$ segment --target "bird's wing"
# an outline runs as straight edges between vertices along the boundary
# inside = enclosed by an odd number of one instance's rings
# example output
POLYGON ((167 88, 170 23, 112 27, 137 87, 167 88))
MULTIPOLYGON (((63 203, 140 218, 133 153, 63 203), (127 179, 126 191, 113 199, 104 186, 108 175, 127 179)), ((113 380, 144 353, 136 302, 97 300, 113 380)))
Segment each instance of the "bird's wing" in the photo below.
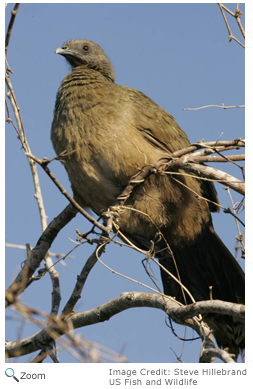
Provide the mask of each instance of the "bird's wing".
MULTIPOLYGON (((145 139, 147 140, 155 146, 161 149, 166 153, 172 153, 176 151, 187 147, 190 145, 190 141, 185 133, 177 123, 172 115, 171 115, 143 93, 127 87, 127 91, 132 104, 133 113, 136 118, 136 128, 141 131, 145 139)), ((201 181, 202 196, 213 202, 208 204, 211 212, 219 212, 219 207, 213 203, 219 204, 216 190, 212 181, 201 181)))
POLYGON ((190 145, 189 139, 185 133, 176 122, 172 115, 167 112, 152 100, 141 92, 133 89, 127 88, 128 90, 129 97, 132 103, 133 114, 136 116, 136 128, 143 133, 143 136, 151 143, 165 151, 170 153, 184 148, 190 145))

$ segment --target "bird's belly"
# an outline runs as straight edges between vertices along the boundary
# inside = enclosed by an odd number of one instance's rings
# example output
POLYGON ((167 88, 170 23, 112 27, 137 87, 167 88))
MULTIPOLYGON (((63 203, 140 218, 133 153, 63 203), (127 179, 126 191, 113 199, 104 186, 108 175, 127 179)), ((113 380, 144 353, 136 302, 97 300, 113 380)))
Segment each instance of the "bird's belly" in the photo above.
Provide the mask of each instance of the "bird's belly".
POLYGON ((97 214, 107 210, 111 206, 116 204, 118 195, 122 192, 122 187, 116 180, 114 182, 108 179, 103 173, 103 171, 93 164, 85 161, 79 161, 75 163, 66 161, 65 166, 69 176, 75 200, 82 206, 91 208, 97 214))

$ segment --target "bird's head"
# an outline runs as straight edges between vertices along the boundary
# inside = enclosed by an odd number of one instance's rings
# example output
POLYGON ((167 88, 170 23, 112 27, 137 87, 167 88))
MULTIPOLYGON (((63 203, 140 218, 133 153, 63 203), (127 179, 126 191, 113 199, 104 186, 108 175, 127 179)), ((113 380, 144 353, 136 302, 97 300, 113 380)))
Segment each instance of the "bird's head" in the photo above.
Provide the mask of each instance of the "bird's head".
POLYGON ((101 47, 97 44, 89 40, 83 40, 77 39, 66 42, 63 46, 57 48, 55 52, 57 54, 59 54, 65 57, 72 67, 73 69, 79 66, 83 66, 100 72, 108 79, 113 82, 115 82, 115 75, 113 67, 110 61, 101 47))

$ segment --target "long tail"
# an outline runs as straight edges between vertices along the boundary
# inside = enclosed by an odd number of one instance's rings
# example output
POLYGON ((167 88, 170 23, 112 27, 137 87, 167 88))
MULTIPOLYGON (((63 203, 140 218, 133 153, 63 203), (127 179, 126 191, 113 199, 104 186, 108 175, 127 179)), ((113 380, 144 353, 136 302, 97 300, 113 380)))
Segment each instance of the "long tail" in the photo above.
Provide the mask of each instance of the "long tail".
MULTIPOLYGON (((184 246, 180 248, 171 246, 172 251, 174 255, 174 259, 169 254, 159 258, 161 264, 178 278, 178 274, 182 283, 190 292, 196 301, 214 299, 243 304, 245 303, 245 276, 243 271, 233 256, 217 235, 211 225, 208 225, 193 243, 184 246)), ((205 319, 213 330, 218 346, 224 348, 228 347, 230 353, 234 353, 237 357, 240 351, 244 349, 245 345, 245 334, 244 323, 237 321, 231 316, 208 314, 205 319)), ((172 278, 165 271, 161 270, 161 274, 164 288, 164 293, 174 297, 183 303, 190 303, 192 302, 187 294, 183 292, 181 286, 172 278)))

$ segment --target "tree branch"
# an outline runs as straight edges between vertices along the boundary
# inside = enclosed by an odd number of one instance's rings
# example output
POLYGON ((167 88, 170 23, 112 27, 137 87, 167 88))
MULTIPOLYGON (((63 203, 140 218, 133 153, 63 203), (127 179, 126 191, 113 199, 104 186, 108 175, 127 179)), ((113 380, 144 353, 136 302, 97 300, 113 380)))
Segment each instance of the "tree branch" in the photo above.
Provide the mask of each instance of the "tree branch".
POLYGON ((20 3, 16 3, 12 11, 11 12, 11 16, 12 14, 8 27, 5 42, 5 57, 7 54, 7 52, 10 38, 12 30, 16 16, 20 3))
POLYGON ((182 169, 186 171, 194 173, 201 176, 218 182, 229 187, 239 193, 245 196, 245 183, 241 181, 227 173, 213 167, 208 166, 197 163, 192 162, 187 158, 183 157, 179 159, 168 163, 168 167, 182 169))
POLYGON ((234 362, 226 351, 216 350, 212 337, 210 328, 199 318, 194 315, 201 313, 233 314, 240 319, 243 311, 243 306, 230 303, 225 303, 228 305, 222 310, 221 303, 223 302, 213 300, 200 302, 185 306, 168 296, 163 296, 156 294, 137 292, 124 292, 119 296, 91 310, 73 314, 64 320, 55 320, 52 324, 33 335, 29 337, 16 342, 6 342, 6 353, 9 359, 19 355, 25 355, 38 350, 65 334, 72 330, 108 320, 115 315, 129 308, 144 307, 150 307, 160 309, 169 314, 172 320, 177 323, 182 325, 186 325, 194 329, 201 336, 204 345, 203 358, 204 362, 209 361, 213 354, 218 357, 227 362, 234 362))
POLYGON ((245 306, 241 304, 232 303, 218 300, 210 300, 206 301, 201 301, 190 304, 185 306, 181 306, 170 311, 171 318, 175 321, 174 315, 179 320, 184 320, 188 318, 202 314, 213 313, 232 316, 236 318, 238 322, 239 321, 244 322, 245 320, 245 306))
POLYGON ((220 9, 224 19, 226 26, 228 30, 229 36, 229 42, 231 42, 231 40, 234 40, 244 48, 245 48, 245 44, 244 46, 237 38, 236 39, 233 35, 230 27, 224 12, 224 10, 234 17, 237 21, 239 27, 244 38, 245 38, 245 33, 240 20, 242 13, 239 9, 239 5, 237 3, 236 12, 235 14, 226 7, 221 3, 218 3, 220 9))
POLYGON ((31 278, 43 259, 57 235, 59 231, 75 217, 77 213, 77 210, 70 203, 49 225, 43 233, 31 253, 30 258, 27 258, 22 269, 14 281, 11 285, 6 291, 6 307, 13 303, 16 299, 25 289, 29 284, 31 278))
POLYGON ((80 274, 77 278, 77 281, 71 296, 65 306, 62 312, 61 317, 64 317, 70 313, 74 311, 74 307, 77 302, 81 297, 81 294, 85 283, 90 272, 96 263, 98 259, 97 254, 96 256, 97 249, 99 249, 99 253, 98 255, 101 255, 104 250, 104 247, 100 249, 100 243, 98 243, 96 248, 86 262, 80 274))
POLYGON ((222 105, 208 105, 195 108, 183 108, 183 110, 198 110, 207 108, 212 107, 223 108, 223 109, 240 108, 245 108, 245 105, 229 106, 225 106, 222 102, 222 105))
POLYGON ((100 223, 95 219, 78 204, 69 194, 50 170, 47 165, 50 161, 51 160, 44 159, 42 160, 36 157, 30 153, 25 153, 28 157, 39 164, 51 179, 60 191, 77 210, 78 211, 88 220, 95 226, 108 235, 111 231, 110 227, 106 226, 105 226, 100 223))
MULTIPOLYGON (((25 152, 31 153, 25 133, 20 111, 9 76, 9 71, 12 72, 8 65, 7 58, 6 59, 7 68, 5 72, 5 78, 8 90, 7 96, 10 100, 14 113, 17 124, 17 128, 10 116, 10 112, 6 101, 7 114, 8 114, 7 122, 12 123, 17 133, 25 152)), ((57 314, 58 312, 60 300, 61 299, 60 294, 59 276, 58 272, 54 269, 53 263, 48 252, 44 256, 44 261, 51 278, 53 289, 52 296, 51 313, 57 314)), ((32 159, 28 158, 28 160, 31 170, 34 184, 35 192, 35 197, 38 205, 41 223, 42 231, 44 231, 47 227, 47 218, 44 205, 39 179, 36 163, 32 159)), ((12 16, 9 24, 6 36, 5 45, 5 55, 7 56, 8 45, 13 25, 17 12, 20 3, 17 3, 14 8, 12 12, 12 16)), ((27 271, 27 267, 25 266, 23 271, 27 271)))
MULTIPOLYGON (((226 173, 210 166, 203 165, 201 164, 211 157, 206 156, 206 160, 202 154, 208 154, 218 152, 219 154, 219 158, 214 158, 218 161, 228 162, 229 160, 229 156, 221 156, 219 152, 230 149, 235 148, 245 147, 245 142, 240 139, 236 139, 233 141, 211 142, 201 142, 191 145, 184 149, 172 153, 170 157, 162 158, 155 164, 147 167, 144 166, 138 173, 131 177, 128 184, 123 191, 118 197, 119 205, 123 205, 132 192, 135 186, 140 184, 152 174, 157 173, 160 171, 170 174, 178 174, 179 169, 193 173, 198 176, 222 183, 222 184, 230 187, 239 193, 245 195, 245 183, 226 173), (206 149, 200 152, 194 153, 196 149, 206 149), (196 163, 200 161, 201 163, 196 163)), ((236 158, 232 157, 231 163, 236 158)), ((239 158, 243 158, 241 155, 239 158)))

